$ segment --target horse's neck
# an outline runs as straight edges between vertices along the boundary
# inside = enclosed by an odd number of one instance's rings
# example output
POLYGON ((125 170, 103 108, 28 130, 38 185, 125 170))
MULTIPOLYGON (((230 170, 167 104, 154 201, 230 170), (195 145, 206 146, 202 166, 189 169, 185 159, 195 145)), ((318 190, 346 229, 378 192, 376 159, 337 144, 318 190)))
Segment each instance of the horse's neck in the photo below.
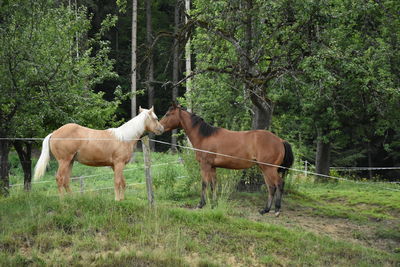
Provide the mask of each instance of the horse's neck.
POLYGON ((189 139, 192 144, 195 148, 199 148, 201 141, 203 138, 200 136, 196 127, 192 127, 191 115, 192 114, 186 111, 184 112, 182 112, 180 120, 181 120, 181 125, 189 139))
POLYGON ((145 130, 145 115, 144 113, 140 113, 140 114, 119 127, 111 129, 114 133, 120 140, 127 141, 137 141, 143 134, 145 130))

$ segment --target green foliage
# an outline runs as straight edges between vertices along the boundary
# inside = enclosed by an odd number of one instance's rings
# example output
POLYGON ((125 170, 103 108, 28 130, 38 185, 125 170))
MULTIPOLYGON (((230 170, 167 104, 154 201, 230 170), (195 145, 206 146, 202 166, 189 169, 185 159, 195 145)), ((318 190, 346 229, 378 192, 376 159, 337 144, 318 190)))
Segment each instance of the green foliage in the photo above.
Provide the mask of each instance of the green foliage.
POLYGON ((176 193, 175 185, 179 176, 178 171, 173 164, 170 165, 168 165, 161 170, 163 171, 156 173, 158 174, 154 176, 154 180, 153 183, 156 189, 161 189, 165 192, 163 192, 167 198, 173 198, 176 193))
POLYGON ((251 122, 251 111, 249 105, 240 89, 237 85, 237 81, 233 80, 227 75, 219 75, 210 73, 210 74, 197 75, 193 81, 193 82, 196 87, 197 88, 185 96, 192 100, 193 111, 203 117, 203 119, 214 126, 227 128, 233 130, 246 130, 250 128, 251 122), (226 103, 223 105, 220 103, 226 103))
MULTIPOLYGON (((367 165, 367 153, 373 154, 375 164, 380 165, 386 151, 391 151, 391 156, 397 158, 395 135, 398 131, 399 117, 397 110, 400 102, 398 73, 400 56, 399 37, 400 20, 398 16, 399 4, 389 0, 378 3, 372 1, 362 2, 332 0, 327 2, 297 1, 253 1, 249 2, 209 1, 195 1, 192 15, 200 26, 196 28, 192 43, 198 74, 193 80, 194 88, 186 97, 192 101, 194 110, 211 123, 234 130, 248 129, 253 116, 251 94, 245 88, 259 79, 264 81, 261 92, 272 102, 274 115, 271 129, 280 136, 298 145, 303 159, 314 162, 316 139, 331 144, 333 165, 367 165), (276 72, 280 75, 269 77, 265 83, 263 74, 276 72), (254 64, 248 74, 246 64, 254 64), (250 28, 251 40, 246 39, 250 28), (250 59, 250 63, 246 62, 246 57, 250 59)), ((397 162, 392 158, 385 163, 391 165, 397 162)))
MULTIPOLYGON (((200 166, 198 162, 195 157, 195 153, 193 150, 187 149, 183 149, 180 154, 182 158, 184 167, 188 176, 183 181, 184 186, 183 189, 186 192, 200 192, 199 190, 201 187, 201 183, 202 179, 200 171, 200 166)), ((187 142, 182 143, 187 145, 187 142)))
MULTIPOLYGON (((56 7, 51 1, 43 0, 38 1, 20 0, 11 3, 1 10, 2 15, 6 14, 0 28, 0 43, 3 48, 0 53, 0 70, 1 82, 0 89, 3 96, 0 100, 1 106, 1 112, 0 123, 6 136, 19 136, 26 137, 41 136, 67 122, 77 122, 88 126, 103 127, 114 115, 118 102, 107 102, 103 100, 103 93, 96 94, 90 89, 105 79, 115 78, 116 74, 112 71, 113 61, 107 58, 110 51, 108 42, 101 41, 99 37, 88 39, 87 34, 90 28, 90 21, 87 17, 86 9, 82 8, 75 11, 67 7, 56 7)), ((115 23, 115 19, 109 19, 104 24, 105 30, 115 23)))

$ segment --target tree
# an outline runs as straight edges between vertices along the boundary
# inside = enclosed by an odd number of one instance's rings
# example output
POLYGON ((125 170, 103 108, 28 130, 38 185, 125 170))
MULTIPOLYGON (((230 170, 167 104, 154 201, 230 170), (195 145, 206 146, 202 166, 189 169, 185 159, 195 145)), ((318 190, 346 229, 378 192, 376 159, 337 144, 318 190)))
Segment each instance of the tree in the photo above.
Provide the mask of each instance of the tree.
POLYGON ((132 25, 131 34, 132 38, 131 43, 131 94, 131 118, 135 117, 137 115, 136 111, 137 107, 136 100, 136 95, 137 91, 136 87, 136 83, 137 61, 136 63, 137 57, 136 53, 137 45, 137 0, 132 0, 132 25))
MULTIPOLYGON (((186 42, 185 47, 186 77, 187 77, 186 84, 186 92, 189 96, 192 89, 191 78, 192 70, 191 49, 191 45, 190 36, 188 36, 186 42)), ((185 0, 185 23, 188 24, 188 17, 190 13, 191 7, 191 1, 189 0, 185 0)), ((192 104, 190 100, 188 102, 188 110, 191 111, 192 109, 192 104)))
MULTIPOLYGON (((42 0, 38 1, 28 0, 19 0, 3 5, 0 16, 3 22, 0 26, 0 41, 2 49, 0 53, 0 105, 0 123, 1 162, 1 174, 2 188, 8 188, 8 154, 14 137, 41 137, 63 124, 69 122, 77 122, 90 127, 97 126, 103 126, 114 114, 117 104, 107 102, 102 99, 102 93, 97 94, 87 89, 107 78, 115 77, 112 68, 113 62, 108 59, 109 48, 107 42, 102 42, 99 34, 89 41, 87 48, 82 47, 78 57, 74 45, 76 37, 84 34, 88 31, 90 23, 83 8, 74 13, 69 7, 55 7, 52 1, 42 0)), ((30 176, 30 154, 31 142, 15 141, 14 145, 18 153, 25 172, 25 182, 29 184, 30 176)), ((103 23, 108 26, 114 24, 111 17, 103 23)))
MULTIPOLYGON (((265 128, 271 124, 272 112, 285 121, 288 129, 283 131, 283 136, 292 136, 295 132, 302 141, 306 141, 307 155, 313 154, 319 173, 328 174, 331 161, 344 162, 344 152, 348 161, 361 162, 365 157, 369 158, 367 164, 373 165, 374 154, 385 145, 382 136, 388 136, 396 127, 394 121, 398 120, 394 111, 398 106, 398 88, 399 56, 398 37, 399 21, 398 16, 399 4, 392 1, 373 1, 361 2, 332 0, 328 1, 301 1, 293 0, 271 1, 222 1, 195 1, 191 17, 193 24, 197 25, 192 43, 196 61, 195 77, 194 82, 197 91, 187 96, 193 100, 195 108, 207 119, 219 125, 229 125, 231 121, 233 130, 248 125, 248 117, 245 113, 250 113, 252 128, 265 128), (340 158, 332 158, 332 154, 342 153, 340 158), (297 125, 287 119, 296 119, 297 125)), ((274 131, 282 130, 283 122, 272 123, 274 131)), ((392 151, 389 144, 385 144, 386 149, 392 151)))
POLYGON ((248 100, 251 105, 252 119, 252 129, 265 129, 270 127, 274 104, 270 93, 273 82, 278 78, 290 71, 301 58, 301 46, 297 43, 300 38, 298 31, 299 25, 294 23, 291 1, 260 1, 247 0, 243 1, 195 1, 192 21, 197 26, 195 50, 197 68, 194 73, 213 72, 220 75, 227 74, 236 83, 241 85, 244 98, 248 100))
MULTIPOLYGON (((146 43, 148 48, 149 46, 147 57, 147 79, 146 84, 148 96, 148 106, 149 108, 154 106, 154 72, 153 49, 153 41, 152 18, 152 0, 146 0, 146 43)), ((151 151, 155 151, 155 142, 150 140, 150 147, 151 151)), ((154 133, 149 133, 150 139, 154 139, 154 133)))
MULTIPOLYGON (((172 94, 172 100, 175 104, 177 102, 178 94, 178 85, 177 85, 179 81, 179 65, 180 51, 178 35, 179 31, 180 19, 180 10, 181 2, 180 0, 176 0, 176 3, 174 9, 174 30, 173 53, 173 61, 172 80, 174 87, 173 85, 172 94)), ((171 141, 172 144, 171 149, 176 152, 177 136, 176 138, 177 131, 175 128, 172 132, 171 141)))
MULTIPOLYGON (((331 146, 353 142, 349 137, 354 135, 363 149, 367 151, 368 165, 372 167, 371 150, 371 142, 375 136, 384 134, 390 127, 388 122, 389 106, 384 105, 394 98, 399 100, 395 83, 397 78, 392 66, 394 58, 392 55, 398 53, 398 47, 393 46, 389 43, 398 33, 389 33, 387 26, 396 29, 400 20, 391 20, 382 7, 371 1, 367 4, 349 1, 332 1, 328 11, 326 5, 316 2, 312 9, 314 17, 318 18, 318 22, 313 22, 315 35, 309 39, 312 48, 309 55, 302 61, 302 66, 306 79, 306 84, 311 85, 303 91, 304 107, 308 109, 307 116, 312 117, 317 136, 316 171, 323 174, 329 174, 331 146)), ((389 6, 390 1, 383 1, 383 5, 389 6)))

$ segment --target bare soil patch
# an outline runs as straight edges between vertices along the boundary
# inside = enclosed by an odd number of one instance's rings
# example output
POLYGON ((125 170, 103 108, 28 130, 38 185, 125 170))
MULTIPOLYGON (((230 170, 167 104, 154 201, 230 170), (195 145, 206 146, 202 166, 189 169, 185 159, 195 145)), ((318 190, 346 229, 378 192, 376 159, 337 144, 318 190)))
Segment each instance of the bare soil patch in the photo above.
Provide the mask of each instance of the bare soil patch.
POLYGON ((376 221, 371 221, 364 223, 355 222, 348 219, 326 217, 313 214, 313 209, 309 207, 305 207, 293 209, 286 203, 282 203, 284 208, 279 217, 274 216, 274 211, 264 215, 259 214, 258 209, 262 206, 238 206, 237 208, 241 215, 248 219, 253 221, 269 223, 287 227, 300 229, 320 235, 325 235, 337 240, 341 240, 377 249, 383 250, 387 252, 392 253, 398 250, 400 245, 396 240, 385 238, 380 238, 377 234, 378 228, 389 227, 400 224, 400 219, 376 221))

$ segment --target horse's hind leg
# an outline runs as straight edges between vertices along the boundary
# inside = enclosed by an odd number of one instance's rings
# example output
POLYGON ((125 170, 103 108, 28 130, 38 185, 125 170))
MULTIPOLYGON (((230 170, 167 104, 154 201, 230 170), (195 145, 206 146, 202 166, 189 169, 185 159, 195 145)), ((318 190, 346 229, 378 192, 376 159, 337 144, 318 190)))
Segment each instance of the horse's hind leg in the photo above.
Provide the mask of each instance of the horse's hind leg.
POLYGON ((269 212, 272 206, 272 204, 276 190, 276 187, 273 185, 267 185, 268 187, 268 199, 265 208, 259 211, 260 214, 262 215, 269 212))
POLYGON ((283 190, 283 182, 281 178, 278 173, 277 168, 273 167, 265 166, 260 166, 261 169, 263 173, 265 182, 268 187, 268 198, 267 203, 265 209, 261 210, 260 211, 261 216, 262 215, 269 212, 272 206, 273 200, 275 195, 275 216, 279 216, 280 209, 281 205, 281 201, 283 190))
POLYGON ((63 185, 67 193, 71 193, 72 192, 69 185, 70 181, 71 173, 72 173, 72 169, 74 161, 72 159, 69 163, 68 168, 66 172, 66 175, 64 176, 63 185))
POLYGON ((276 194, 275 205, 275 215, 279 217, 281 205, 281 201, 284 189, 284 182, 281 178, 278 183, 276 194))
POLYGON ((216 192, 215 188, 216 182, 215 175, 216 177, 216 169, 212 167, 208 164, 201 164, 202 185, 202 190, 200 203, 198 204, 197 208, 203 208, 206 203, 206 196, 207 186, 211 181, 211 187, 213 195, 213 205, 216 201, 216 192))
POLYGON ((59 167, 58 168, 56 176, 57 186, 58 184, 58 190, 61 197, 63 197, 63 186, 67 191, 67 189, 65 186, 65 180, 68 176, 70 171, 70 161, 66 160, 58 160, 59 167))

